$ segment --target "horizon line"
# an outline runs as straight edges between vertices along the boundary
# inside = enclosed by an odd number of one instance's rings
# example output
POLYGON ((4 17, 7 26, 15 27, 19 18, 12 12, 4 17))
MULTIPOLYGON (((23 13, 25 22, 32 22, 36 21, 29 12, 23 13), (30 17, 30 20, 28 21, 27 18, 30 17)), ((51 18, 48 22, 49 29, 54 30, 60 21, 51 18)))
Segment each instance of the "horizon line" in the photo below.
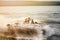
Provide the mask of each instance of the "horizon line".
POLYGON ((60 6, 60 1, 0 1, 0 6, 60 6))

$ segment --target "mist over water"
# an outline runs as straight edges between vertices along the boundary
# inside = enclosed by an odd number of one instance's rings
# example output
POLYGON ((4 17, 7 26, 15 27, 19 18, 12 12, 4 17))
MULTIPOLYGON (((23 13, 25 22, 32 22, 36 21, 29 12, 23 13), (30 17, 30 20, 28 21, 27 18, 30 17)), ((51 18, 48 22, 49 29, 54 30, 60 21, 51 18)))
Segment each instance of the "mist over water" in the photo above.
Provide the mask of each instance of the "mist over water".
MULTIPOLYGON (((19 6, 19 7, 0 7, 0 9, 1 11, 0 11, 0 28, 1 30, 6 30, 4 28, 6 28, 6 24, 11 24, 14 25, 15 22, 18 21, 20 24, 23 23, 24 19, 28 17, 32 18, 34 21, 37 21, 38 23, 42 23, 40 25, 37 25, 37 26, 35 25, 35 26, 31 25, 30 24, 25 27, 28 27, 28 28, 35 28, 35 27, 38 27, 38 28, 36 28, 38 30, 38 32, 40 32, 39 26, 43 27, 41 29, 44 29, 46 31, 46 34, 44 35, 41 34, 42 35, 41 38, 43 38, 46 37, 47 38, 50 37, 48 40, 50 39, 50 40, 60 40, 59 38, 60 38, 60 9, 59 9, 60 7, 59 6, 35 6, 35 7, 33 6, 31 7, 31 6, 29 6, 27 7, 25 6, 25 7, 21 7, 19 6), (53 36, 53 35, 55 35, 53 36), (51 39, 51 38, 53 38, 51 39), (41 25, 42 25, 42 26, 41 25)), ((39 40, 40 36, 35 37, 36 38, 36 40, 39 40)), ((23 24, 22 26, 24 26, 23 24)), ((40 35, 40 34, 39 34, 40 35)), ((43 40, 43 39, 42 40, 43 40)))
MULTIPOLYGON (((51 13, 51 14, 49 14, 47 12, 48 15, 47 18, 45 20, 43 20, 44 21, 44 23, 42 23, 43 26, 41 26, 43 30, 44 29, 46 31, 45 38, 47 38, 53 35, 60 35, 60 14, 59 13, 51 13), (45 23, 45 24, 44 24, 45 23)), ((60 37, 55 37, 55 36, 53 36, 51 40, 59 40, 60 37), (54 37, 54 38, 53 37, 54 37)), ((10 19, 10 22, 8 21, 8 19, 6 19, 6 21, 7 23, 13 22, 14 24, 15 20, 11 21, 12 19, 10 19)), ((32 25, 27 26, 28 28, 35 28, 32 25)), ((39 37, 38 36, 36 37, 37 38, 36 40, 38 39, 39 40, 39 37)), ((39 32, 39 29, 38 28, 36 28, 38 31, 39 32)), ((41 38, 44 38, 44 36, 41 36, 41 38)), ((37 27, 41 25, 36 26, 37 27)), ((43 40, 43 39, 40 39, 43 40)), ((37 15, 39 15, 37 14, 37 15)), ((42 15, 42 14, 41 14, 42 15)), ((46 16, 46 15, 45 15, 46 16)), ((3 17, 4 18, 4 17, 3 17)), ((42 21, 42 20, 41 20, 42 21)), ((22 25, 23 26, 23 25, 22 25)), ((1 27, 2 28, 2 27, 1 27)), ((39 34, 40 35, 40 34, 39 34)))

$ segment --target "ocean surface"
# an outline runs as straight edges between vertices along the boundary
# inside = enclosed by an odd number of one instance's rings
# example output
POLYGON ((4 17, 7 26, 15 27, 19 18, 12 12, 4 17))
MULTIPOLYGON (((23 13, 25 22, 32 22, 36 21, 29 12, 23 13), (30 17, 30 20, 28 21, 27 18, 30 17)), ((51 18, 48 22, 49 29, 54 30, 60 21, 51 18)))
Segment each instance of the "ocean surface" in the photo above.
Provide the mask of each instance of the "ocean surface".
POLYGON ((48 40, 60 40, 60 13, 53 13, 49 15, 47 19, 49 21, 46 22, 50 27, 54 29, 55 33, 56 34, 54 34, 49 37, 48 36, 48 40))
MULTIPOLYGON (((55 33, 51 35, 46 39, 49 40, 60 40, 60 8, 59 10, 60 6, 34 6, 30 7, 32 6, 29 6, 25 7, 27 6, 21 7, 23 6, 19 7, 21 6, 17 7, 11 6, 13 7, 0 7, 0 11, 1 9, 0 14, 0 26, 2 26, 0 29, 4 28, 6 25, 5 24, 14 22, 12 23, 14 23, 16 19, 18 19, 20 23, 21 22, 26 18, 24 17, 30 17, 35 20, 38 19, 36 20, 40 20, 37 22, 44 21, 44 23, 47 23, 45 24, 49 25, 49 27, 53 28, 51 29, 50 30, 49 32, 51 33, 55 33), (54 32, 51 32, 52 29, 54 30, 54 32), (23 13, 24 13, 24 14, 23 15, 23 13)), ((44 26, 45 26, 46 25, 44 25, 44 26)), ((47 27, 47 29, 48 29, 48 28, 47 27)), ((47 32, 47 34, 48 34, 48 33, 47 32)))

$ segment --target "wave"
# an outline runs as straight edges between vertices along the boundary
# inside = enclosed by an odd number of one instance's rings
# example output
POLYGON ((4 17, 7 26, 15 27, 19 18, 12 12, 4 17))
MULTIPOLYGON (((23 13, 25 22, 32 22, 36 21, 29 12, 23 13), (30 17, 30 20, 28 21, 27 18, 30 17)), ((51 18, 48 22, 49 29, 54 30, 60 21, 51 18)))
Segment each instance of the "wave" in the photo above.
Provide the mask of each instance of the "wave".
POLYGON ((60 24, 60 21, 57 21, 49 20, 45 22, 47 23, 58 24, 60 24))

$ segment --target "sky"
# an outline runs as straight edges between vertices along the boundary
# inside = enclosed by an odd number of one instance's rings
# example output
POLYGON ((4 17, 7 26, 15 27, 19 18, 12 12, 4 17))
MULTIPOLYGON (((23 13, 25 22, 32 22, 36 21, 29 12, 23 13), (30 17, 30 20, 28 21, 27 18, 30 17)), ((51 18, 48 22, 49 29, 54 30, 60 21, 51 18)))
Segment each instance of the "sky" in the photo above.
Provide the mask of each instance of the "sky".
POLYGON ((60 0, 0 0, 3 1, 60 1, 60 0))

